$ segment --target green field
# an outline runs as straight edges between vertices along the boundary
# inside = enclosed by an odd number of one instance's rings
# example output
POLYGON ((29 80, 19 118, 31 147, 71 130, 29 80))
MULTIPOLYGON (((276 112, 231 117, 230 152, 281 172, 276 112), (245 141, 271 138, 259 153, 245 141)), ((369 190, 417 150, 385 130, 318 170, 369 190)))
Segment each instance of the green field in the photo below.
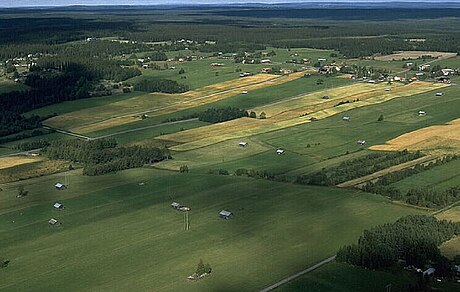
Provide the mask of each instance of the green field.
POLYGON ((9 92, 14 91, 19 91, 24 90, 29 88, 28 86, 21 84, 23 83, 18 83, 8 79, 0 77, 0 94, 9 92))
POLYGON ((80 289, 122 291, 128 289, 166 291, 215 291, 224 287, 231 291, 252 290, 260 288, 333 254, 343 244, 354 241, 364 228, 394 220, 403 215, 420 211, 394 205, 380 197, 359 192, 317 187, 307 187, 257 180, 232 177, 176 174, 144 168, 98 177, 83 177, 75 171, 69 174, 70 187, 63 191, 54 190, 54 182, 64 180, 63 173, 2 186, 4 190, 0 195, 0 251, 12 262, 3 273, 0 289, 7 291, 32 290, 58 291, 80 289), (200 257, 214 267, 210 277, 194 284, 185 279, 194 269, 200 257), (191 231, 183 231, 183 215, 168 206, 174 199, 192 208, 190 213, 191 231), (218 218, 217 214, 222 208, 235 212, 235 218, 229 221, 218 218), (15 197, 18 185, 24 185, 30 192, 27 197, 19 199, 15 197), (64 223, 60 228, 49 227, 47 221, 54 217, 64 223), (52 204, 57 201, 65 205, 64 211, 53 211, 52 204))
POLYGON ((348 292, 384 291, 387 285, 391 284, 391 291, 406 291, 409 285, 415 282, 415 277, 406 272, 401 274, 401 271, 390 272, 392 271, 373 271, 341 263, 332 263, 320 268, 285 285, 275 290, 281 292, 307 291, 318 292, 331 292, 335 291, 348 292))
POLYGON ((460 167, 460 160, 455 160, 448 163, 423 172, 409 177, 391 185, 399 189, 403 192, 407 192, 411 188, 427 187, 431 187, 435 189, 440 191, 445 190, 451 187, 460 185, 460 175, 459 171, 460 167))

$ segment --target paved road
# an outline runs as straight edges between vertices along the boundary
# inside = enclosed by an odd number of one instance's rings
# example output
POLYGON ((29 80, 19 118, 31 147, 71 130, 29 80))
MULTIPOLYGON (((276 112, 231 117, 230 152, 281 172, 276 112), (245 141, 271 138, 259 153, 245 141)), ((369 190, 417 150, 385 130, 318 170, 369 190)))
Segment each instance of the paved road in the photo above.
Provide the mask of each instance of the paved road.
POLYGON ((89 140, 90 138, 90 137, 75 133, 70 131, 58 129, 47 126, 43 126, 44 129, 50 130, 54 130, 56 132, 63 134, 68 135, 79 138, 89 140))
POLYGON ((318 268, 335 260, 336 256, 335 255, 333 256, 328 258, 308 268, 288 277, 283 279, 276 283, 272 284, 272 285, 261 290, 259 291, 262 292, 266 292, 271 291, 279 287, 280 286, 285 284, 297 278, 314 270, 318 268))

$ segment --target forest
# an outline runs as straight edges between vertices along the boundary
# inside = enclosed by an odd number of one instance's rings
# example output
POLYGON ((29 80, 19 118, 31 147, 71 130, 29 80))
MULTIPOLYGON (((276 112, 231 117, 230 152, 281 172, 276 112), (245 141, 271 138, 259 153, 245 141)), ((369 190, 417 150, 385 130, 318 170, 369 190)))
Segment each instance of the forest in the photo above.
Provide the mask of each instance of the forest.
POLYGON ((452 265, 449 260, 442 256, 438 247, 442 243, 450 239, 454 236, 460 234, 460 223, 443 220, 438 220, 432 216, 414 215, 410 215, 399 219, 393 223, 378 226, 368 230, 365 230, 358 240, 357 244, 348 245, 341 248, 337 253, 337 260, 359 266, 371 269, 379 269, 396 265, 399 261, 403 261, 405 265, 412 265, 416 267, 424 268, 426 264, 432 264, 436 269, 436 275, 443 277, 453 276, 452 265))

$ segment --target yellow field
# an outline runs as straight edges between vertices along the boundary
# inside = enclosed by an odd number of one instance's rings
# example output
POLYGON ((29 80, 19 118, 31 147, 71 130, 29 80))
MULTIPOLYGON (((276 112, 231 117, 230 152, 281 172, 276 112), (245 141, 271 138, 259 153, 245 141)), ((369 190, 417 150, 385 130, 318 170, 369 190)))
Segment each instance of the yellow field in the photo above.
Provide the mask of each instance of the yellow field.
POLYGON ((28 163, 34 162, 32 166, 24 169, 17 165, 11 167, 0 169, 0 183, 5 183, 17 181, 24 180, 31 178, 42 176, 65 171, 69 170, 69 162, 58 160, 42 160, 38 158, 36 160, 27 162, 28 163))
POLYGON ((407 133, 388 141, 383 145, 376 145, 369 148, 373 150, 396 151, 405 149, 414 150, 421 150, 426 152, 441 153, 460 153, 460 119, 456 119, 445 125, 432 126, 407 133))
POLYGON ((457 55, 456 53, 439 52, 431 51, 400 51, 393 54, 382 56, 378 56, 374 58, 375 60, 384 61, 398 60, 407 59, 415 59, 419 58, 423 56, 430 56, 434 58, 446 58, 453 57, 457 55))
POLYGON ((163 94, 155 93, 138 96, 125 100, 106 105, 73 112, 49 119, 44 123, 49 126, 64 129, 68 129, 74 132, 83 134, 129 123, 137 120, 131 118, 132 115, 144 113, 150 116, 155 116, 162 115, 214 102, 239 94, 244 90, 246 91, 259 89, 264 87, 278 85, 294 80, 303 76, 304 72, 299 72, 284 76, 280 76, 268 74, 259 74, 208 86, 181 94, 163 94))
POLYGON ((382 84, 378 85, 366 84, 356 84, 342 87, 320 92, 313 93, 254 109, 258 113, 264 111, 267 115, 267 119, 263 120, 246 118, 239 119, 162 136, 160 139, 184 143, 170 148, 176 151, 185 151, 210 145, 231 139, 241 138, 303 124, 310 122, 310 118, 322 119, 354 108, 381 103, 395 98, 413 95, 436 89, 444 85, 422 82, 416 82, 408 85, 393 85, 391 91, 385 91, 386 86, 382 84), (331 99, 320 99, 323 95, 328 95, 331 99), (337 106, 337 104, 342 101, 351 101, 347 103, 337 106))
POLYGON ((20 165, 36 162, 41 160, 42 159, 38 157, 26 156, 15 156, 13 157, 8 157, 0 158, 0 169, 4 169, 20 165))
POLYGON ((448 258, 452 259, 455 256, 459 254, 460 254, 460 236, 455 236, 454 238, 448 241, 443 243, 440 247, 441 253, 448 258))
POLYGON ((460 222, 460 206, 456 206, 447 210, 436 215, 437 218, 442 219, 448 220, 456 222, 460 222))

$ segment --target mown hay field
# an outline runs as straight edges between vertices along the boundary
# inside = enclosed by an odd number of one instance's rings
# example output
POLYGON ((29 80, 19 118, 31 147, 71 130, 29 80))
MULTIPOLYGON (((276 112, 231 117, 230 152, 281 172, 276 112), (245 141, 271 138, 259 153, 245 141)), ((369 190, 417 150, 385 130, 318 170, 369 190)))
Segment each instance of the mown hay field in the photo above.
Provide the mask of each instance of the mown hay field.
POLYGON ((397 86, 388 92, 383 89, 376 89, 366 84, 357 84, 329 90, 327 91, 330 96, 336 96, 335 100, 321 99, 322 92, 313 93, 301 98, 295 98, 294 102, 289 100, 262 107, 256 110, 267 112, 268 119, 257 119, 243 118, 226 122, 172 134, 161 137, 161 139, 169 140, 183 143, 185 144, 175 146, 171 149, 178 151, 184 151, 198 148, 206 146, 230 139, 241 138, 295 126, 311 122, 311 118, 322 119, 356 108, 373 105, 385 102, 393 99, 422 93, 443 87, 443 85, 423 82, 417 82, 403 86, 397 86), (283 107, 286 102, 287 106, 283 107))
POLYGON ((370 148, 374 150, 393 151, 397 151, 405 149, 414 150, 419 150, 434 153, 452 153, 456 154, 460 153, 460 119, 456 119, 445 125, 441 125, 431 126, 411 132, 402 135, 389 141, 382 145, 375 145, 370 148))
POLYGON ((13 156, 11 157, 6 157, 0 158, 0 169, 4 169, 20 165, 36 162, 41 160, 42 159, 38 157, 26 156, 13 156))
POLYGON ((446 58, 453 57, 457 55, 456 53, 441 52, 431 51, 398 51, 393 54, 375 57, 376 60, 383 61, 401 60, 404 59, 415 59, 419 58, 423 56, 430 56, 434 58, 446 58))

